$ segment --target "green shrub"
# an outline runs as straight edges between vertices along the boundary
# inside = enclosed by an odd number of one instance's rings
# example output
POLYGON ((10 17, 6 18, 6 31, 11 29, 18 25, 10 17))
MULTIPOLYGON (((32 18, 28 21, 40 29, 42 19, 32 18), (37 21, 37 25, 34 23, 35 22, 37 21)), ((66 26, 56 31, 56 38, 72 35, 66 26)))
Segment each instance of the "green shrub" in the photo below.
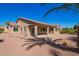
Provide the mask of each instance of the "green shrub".
POLYGON ((67 42, 65 42, 61 45, 67 46, 67 42))
POLYGON ((65 33, 68 34, 75 34, 75 30, 72 28, 63 28, 60 32, 60 33, 65 34, 65 33))
POLYGON ((4 31, 4 29, 0 29, 0 33, 3 33, 4 31))

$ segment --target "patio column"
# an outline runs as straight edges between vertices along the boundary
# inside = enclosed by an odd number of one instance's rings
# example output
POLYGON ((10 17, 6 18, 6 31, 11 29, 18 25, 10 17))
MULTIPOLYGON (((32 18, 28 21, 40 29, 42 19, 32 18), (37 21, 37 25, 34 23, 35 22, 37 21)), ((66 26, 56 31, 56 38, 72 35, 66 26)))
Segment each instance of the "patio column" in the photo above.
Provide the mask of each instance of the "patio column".
POLYGON ((54 31, 55 33, 56 29, 54 26, 54 31))
POLYGON ((57 30, 58 32, 58 27, 56 28, 57 30))
POLYGON ((60 28, 56 27, 56 31, 59 31, 59 29, 60 28))
POLYGON ((35 30, 34 33, 35 31, 35 36, 37 36, 37 25, 35 25, 35 30))
POLYGON ((47 28, 47 36, 49 33, 49 25, 47 28))
POLYGON ((26 32, 28 36, 31 36, 30 30, 28 25, 26 25, 26 32))

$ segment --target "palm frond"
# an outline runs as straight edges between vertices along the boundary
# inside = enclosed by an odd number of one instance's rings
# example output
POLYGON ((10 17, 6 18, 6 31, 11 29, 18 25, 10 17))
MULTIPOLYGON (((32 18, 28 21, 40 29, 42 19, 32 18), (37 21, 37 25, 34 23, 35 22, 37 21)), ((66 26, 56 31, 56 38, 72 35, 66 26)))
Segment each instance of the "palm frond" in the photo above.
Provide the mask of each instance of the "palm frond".
POLYGON ((57 8, 53 8, 49 10, 45 13, 44 18, 49 14, 54 11, 61 9, 64 9, 64 7, 55 7, 57 8))
POLYGON ((79 8, 79 3, 77 4, 76 3, 74 4, 74 3, 64 3, 64 4, 58 7, 49 9, 44 15, 43 17, 45 18, 49 14, 52 12, 57 10, 60 10, 60 9, 73 10, 79 12, 78 8, 79 8), (76 6, 74 8, 70 8, 74 6, 76 6), (74 8, 76 8, 74 9, 74 8))

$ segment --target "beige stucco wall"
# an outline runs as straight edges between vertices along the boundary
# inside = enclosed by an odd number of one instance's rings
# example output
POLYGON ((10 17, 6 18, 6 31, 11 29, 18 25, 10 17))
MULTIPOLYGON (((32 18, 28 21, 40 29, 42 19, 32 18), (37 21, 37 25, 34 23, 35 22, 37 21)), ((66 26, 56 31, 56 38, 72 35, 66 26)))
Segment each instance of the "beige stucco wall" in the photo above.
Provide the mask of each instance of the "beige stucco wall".
POLYGON ((13 26, 12 28, 9 24, 8 27, 9 28, 7 28, 9 33, 12 33, 13 31, 13 26))
POLYGON ((22 34, 30 35, 30 30, 28 26, 28 25, 29 24, 24 22, 20 20, 16 23, 20 26, 19 28, 19 32, 22 34), (24 30, 24 26, 26 26, 26 33, 24 30), (21 29, 22 27, 22 31, 21 29))
POLYGON ((6 28, 4 28, 4 32, 6 32, 7 34, 8 30, 7 28, 6 28))
POLYGON ((14 27, 13 27, 9 25, 8 24, 8 28, 6 28, 6 31, 9 33, 14 34, 18 33, 19 35, 20 31, 20 28, 18 27, 17 26, 18 30, 19 31, 14 31, 14 27))

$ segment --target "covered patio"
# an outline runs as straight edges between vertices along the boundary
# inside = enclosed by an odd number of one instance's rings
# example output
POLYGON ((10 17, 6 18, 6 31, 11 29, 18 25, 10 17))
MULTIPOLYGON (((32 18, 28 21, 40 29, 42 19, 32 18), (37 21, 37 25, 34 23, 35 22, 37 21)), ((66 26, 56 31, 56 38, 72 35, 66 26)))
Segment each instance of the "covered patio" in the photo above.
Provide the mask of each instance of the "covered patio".
POLYGON ((26 31, 27 29, 27 34, 31 36, 44 35, 53 34, 59 30, 57 26, 53 26, 43 25, 28 25, 26 31))

